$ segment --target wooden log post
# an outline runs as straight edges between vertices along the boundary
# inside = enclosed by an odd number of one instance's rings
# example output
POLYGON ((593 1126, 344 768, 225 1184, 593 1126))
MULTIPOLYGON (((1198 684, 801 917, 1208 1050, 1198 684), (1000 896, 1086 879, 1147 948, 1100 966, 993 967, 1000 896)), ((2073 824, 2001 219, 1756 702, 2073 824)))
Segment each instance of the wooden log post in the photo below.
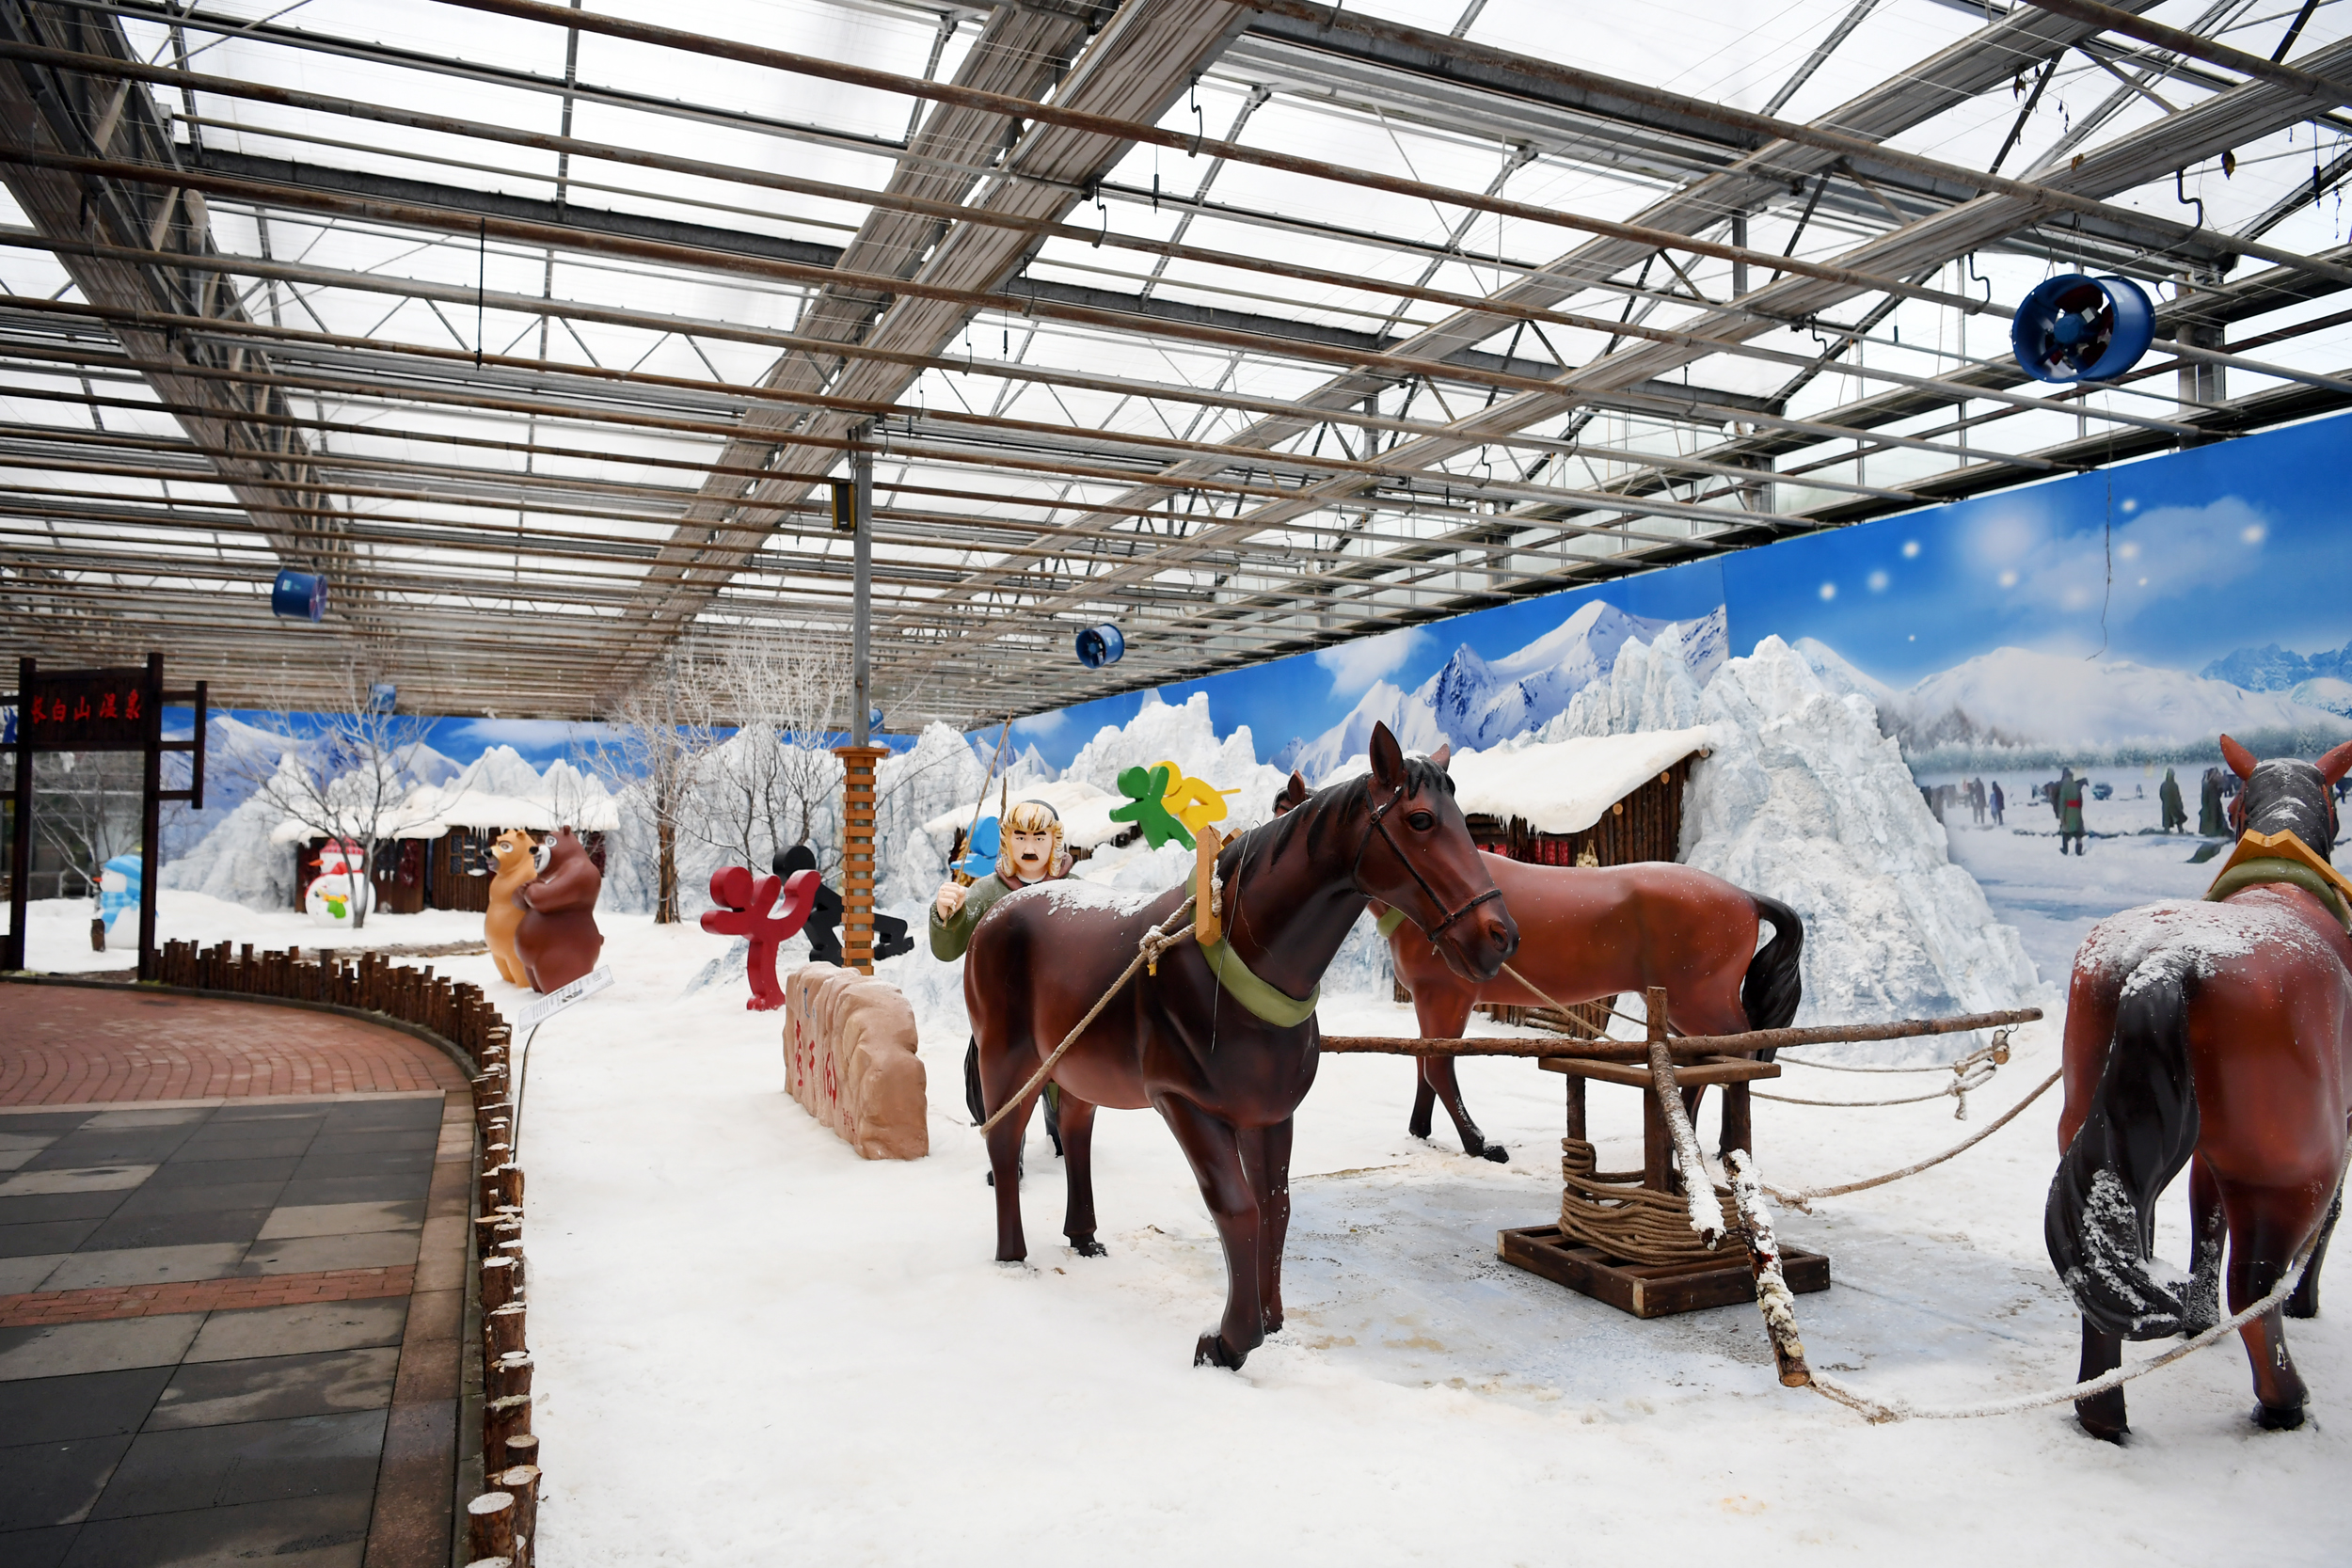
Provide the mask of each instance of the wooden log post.
POLYGON ((517 1509, 516 1497, 501 1490, 479 1495, 467 1504, 467 1534, 469 1556, 477 1562, 485 1560, 513 1560, 517 1509))
POLYGON ((540 1439, 535 1433, 522 1433, 508 1436, 506 1443, 506 1457, 510 1465, 529 1465, 537 1469, 540 1439))
POLYGON ((534 1557, 535 1512, 540 1475, 535 1465, 521 1462, 487 1478, 489 1483, 498 1486, 516 1499, 516 1516, 515 1525, 516 1549, 514 1555, 516 1568, 528 1568, 534 1557))
POLYGON ((493 1311, 518 1298, 521 1291, 522 1264, 518 1257, 498 1256, 484 1259, 480 1267, 481 1299, 485 1312, 493 1311))
POLYGON ((843 911, 841 936, 846 966, 868 974, 872 973, 873 901, 876 865, 875 844, 876 768, 881 759, 890 754, 886 747, 853 745, 833 749, 844 765, 843 856, 843 911))
POLYGON ((485 1346, 485 1363, 507 1354, 525 1350, 525 1307, 519 1302, 510 1302, 484 1314, 484 1328, 485 1346))
POLYGON ((485 1432, 484 1455, 485 1467, 505 1464, 509 1439, 531 1432, 532 1395, 516 1395, 486 1402, 484 1408, 485 1432))
POLYGON ((528 1394, 532 1391, 533 1361, 530 1352, 510 1352, 492 1358, 485 1364, 485 1400, 528 1394))

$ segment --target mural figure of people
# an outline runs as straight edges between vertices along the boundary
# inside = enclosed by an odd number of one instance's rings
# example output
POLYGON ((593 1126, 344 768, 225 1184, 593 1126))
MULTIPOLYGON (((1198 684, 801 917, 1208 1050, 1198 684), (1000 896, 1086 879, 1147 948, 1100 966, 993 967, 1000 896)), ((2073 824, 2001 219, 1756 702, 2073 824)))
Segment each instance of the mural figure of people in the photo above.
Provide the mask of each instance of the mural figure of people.
POLYGON ((2220 768, 2209 768, 2204 773, 2201 785, 2199 825, 2198 832, 2202 837, 2228 837, 2223 802, 2223 786, 2220 768))
POLYGON ((1992 783, 1990 789, 1990 809, 1993 822, 1995 827, 2002 826, 2006 802, 2004 794, 1997 780, 1992 783))
MULTIPOLYGON (((845 907, 840 893, 821 884, 803 930, 809 941, 812 961, 844 965, 845 954, 838 931, 845 907)), ((904 920, 877 912, 873 916, 873 958, 878 960, 912 951, 914 943, 904 920)), ((814 850, 803 843, 779 852, 771 860, 774 875, 787 879, 797 871, 817 869, 814 850)))
MULTIPOLYGON (((929 931, 931 950, 941 961, 952 961, 964 956, 976 927, 995 900, 1019 888, 1068 875, 1073 861, 1064 846, 1064 830, 1057 810, 1044 800, 1027 800, 1011 806, 1001 824, 1000 848, 995 869, 966 887, 951 879, 939 888, 930 910, 929 931)), ((979 1078, 976 1039, 968 1045, 964 1076, 968 1109, 976 1125, 988 1117, 979 1078)), ((1057 1153, 1063 1148, 1058 1128, 1058 1093, 1050 1083, 1044 1092, 1045 1127, 1057 1153)))
POLYGON ((2187 819, 2182 792, 2173 768, 2168 768, 2159 790, 2161 819, 2161 831, 2168 833, 2185 831, 2187 819))
POLYGON ((2054 790, 2053 802, 2058 820, 2061 855, 2067 854, 2069 839, 2073 841, 2074 853, 2078 858, 2084 854, 2087 835, 2084 815, 2085 781, 2075 776, 2070 768, 2065 769, 2054 790))

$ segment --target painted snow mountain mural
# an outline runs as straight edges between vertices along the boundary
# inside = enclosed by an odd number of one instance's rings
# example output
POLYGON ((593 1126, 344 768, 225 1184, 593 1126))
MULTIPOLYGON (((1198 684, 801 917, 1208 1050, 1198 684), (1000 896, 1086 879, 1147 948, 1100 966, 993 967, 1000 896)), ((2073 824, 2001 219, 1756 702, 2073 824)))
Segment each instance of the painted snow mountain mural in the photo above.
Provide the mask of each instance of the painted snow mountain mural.
POLYGON ((1931 752, 2003 751, 2117 755, 2209 750, 2218 735, 2342 736, 2352 734, 2352 721, 2329 708, 2298 700, 2292 690, 2251 690, 2231 682, 2119 659, 2096 659, 2010 647, 1994 648, 1899 690, 1869 676, 1820 641, 1807 638, 1795 644, 1800 655, 1833 688, 1864 695, 1878 707, 1883 727, 1914 760, 1931 752))
POLYGON ((2208 664, 2200 674, 2250 690, 2284 692, 2293 702, 2352 717, 2352 644, 2306 656, 2273 643, 2259 649, 2242 648, 2208 664))
POLYGON ((1685 622, 1639 617, 1597 599, 1581 607, 1552 630, 1507 656, 1488 660, 1463 644, 1437 673, 1409 693, 1387 681, 1375 682, 1343 721, 1312 740, 1288 748, 1286 761, 1318 783, 1349 758, 1366 753, 1374 726, 1384 721, 1408 750, 1433 751, 1441 745, 1483 750, 1537 728, 1564 710, 1579 691, 1609 675, 1627 642, 1651 642, 1671 626, 1678 631, 1693 677, 1702 683, 1721 665, 1728 650, 1725 610, 1685 622))

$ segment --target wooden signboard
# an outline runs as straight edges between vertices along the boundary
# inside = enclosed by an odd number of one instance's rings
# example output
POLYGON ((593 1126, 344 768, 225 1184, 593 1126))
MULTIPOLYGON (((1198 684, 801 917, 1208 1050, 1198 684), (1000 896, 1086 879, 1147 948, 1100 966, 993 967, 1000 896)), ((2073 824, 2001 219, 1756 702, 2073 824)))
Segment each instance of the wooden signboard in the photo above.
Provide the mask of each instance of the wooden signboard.
POLYGON ((203 801, 205 733, 209 716, 206 682, 182 692, 164 689, 162 654, 151 652, 144 666, 41 672, 33 658, 21 659, 13 721, 5 744, 15 752, 14 816, 11 834, 10 926, 0 952, 0 969, 22 970, 26 966, 26 934, 33 839, 33 760, 36 752, 136 752, 144 753, 138 977, 154 979, 156 961, 156 897, 159 876, 160 803, 183 800, 200 811, 203 801), (167 702, 193 702, 195 717, 190 740, 167 742, 162 738, 162 712, 167 702), (161 788, 161 755, 167 751, 191 753, 190 787, 167 792, 161 788))

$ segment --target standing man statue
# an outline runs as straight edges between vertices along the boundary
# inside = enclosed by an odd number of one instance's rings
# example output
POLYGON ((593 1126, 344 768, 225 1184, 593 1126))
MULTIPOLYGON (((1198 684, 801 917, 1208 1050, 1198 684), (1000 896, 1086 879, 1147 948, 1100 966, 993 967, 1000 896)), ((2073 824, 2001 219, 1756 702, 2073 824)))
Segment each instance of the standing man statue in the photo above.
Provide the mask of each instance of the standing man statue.
POLYGON ((2199 833, 2203 837, 2217 838, 2229 836, 2223 800, 2221 774, 2217 768, 2209 768, 2204 773, 2201 794, 2199 833))
POLYGON ((2078 858, 2084 854, 2087 832, 2084 816, 2085 781, 2075 776, 2070 768, 2064 769, 2056 791, 2054 802, 2058 817, 2061 855, 2067 853, 2068 839, 2074 840, 2074 852, 2078 858))
MULTIPOLYGON (((1016 889, 1066 876, 1073 861, 1064 847, 1064 830, 1055 807, 1042 800, 1027 800, 1011 806, 1000 825, 1000 847, 995 869, 966 887, 950 879, 936 893, 929 918, 930 949, 941 961, 952 961, 964 956, 977 925, 997 899, 1016 889)), ((968 1046, 964 1075, 968 1109, 976 1125, 986 1119, 988 1112, 981 1090, 976 1039, 968 1046)), ((1048 1083, 1044 1093, 1046 1129, 1059 1153, 1057 1087, 1048 1083)))
POLYGON ((2004 825, 2003 816, 2006 800, 1997 779, 1992 783, 1990 790, 1990 807, 1993 822, 1995 827, 2004 825))
POLYGON ((2161 831, 2165 832, 2185 832, 2187 820, 2182 793, 2173 769, 2169 767, 2159 790, 2161 819, 2161 831))

